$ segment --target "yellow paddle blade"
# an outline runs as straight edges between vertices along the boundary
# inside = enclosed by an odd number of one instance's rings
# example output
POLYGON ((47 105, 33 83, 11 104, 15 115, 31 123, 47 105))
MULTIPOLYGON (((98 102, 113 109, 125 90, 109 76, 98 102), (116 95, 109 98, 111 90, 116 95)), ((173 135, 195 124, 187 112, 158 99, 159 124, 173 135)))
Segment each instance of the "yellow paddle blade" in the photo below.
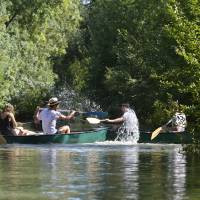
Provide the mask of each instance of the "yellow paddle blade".
POLYGON ((152 132, 151 139, 152 140, 162 131, 162 127, 157 128, 155 131, 152 132))
POLYGON ((87 120, 87 121, 92 124, 98 124, 102 121, 96 118, 89 117, 85 119, 87 120))

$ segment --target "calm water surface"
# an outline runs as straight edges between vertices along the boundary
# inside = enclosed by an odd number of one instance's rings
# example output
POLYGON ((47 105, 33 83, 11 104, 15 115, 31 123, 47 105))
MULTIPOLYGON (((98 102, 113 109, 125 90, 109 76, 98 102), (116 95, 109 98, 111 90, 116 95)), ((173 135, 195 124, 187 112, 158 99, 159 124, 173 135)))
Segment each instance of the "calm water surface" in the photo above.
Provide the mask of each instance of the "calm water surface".
POLYGON ((180 153, 182 146, 174 145, 127 144, 113 143, 98 143, 96 144, 72 145, 43 145, 39 146, 29 145, 12 145, 0 146, 0 200, 43 200, 48 199, 52 200, 63 199, 72 200, 103 199, 129 199, 142 200, 146 199, 173 200, 183 200, 187 199, 192 200, 200 200, 200 162, 191 160, 180 153))

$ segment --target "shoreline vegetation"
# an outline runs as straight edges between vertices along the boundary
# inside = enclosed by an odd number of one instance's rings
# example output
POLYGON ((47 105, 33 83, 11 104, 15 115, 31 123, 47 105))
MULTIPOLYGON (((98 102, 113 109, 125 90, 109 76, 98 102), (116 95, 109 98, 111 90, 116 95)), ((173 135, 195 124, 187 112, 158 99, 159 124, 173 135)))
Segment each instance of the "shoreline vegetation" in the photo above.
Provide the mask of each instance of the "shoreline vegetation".
POLYGON ((181 109, 187 115, 188 123, 187 131, 194 135, 194 144, 185 149, 189 152, 200 154, 199 150, 200 136, 200 57, 200 7, 197 0, 168 0, 164 1, 122 0, 93 0, 87 1, 75 0, 71 1, 63 0, 39 0, 35 1, 19 0, 1 0, 0 5, 0 90, 1 97, 0 108, 8 101, 15 106, 17 115, 25 117, 32 116, 37 105, 43 104, 46 100, 62 87, 70 87, 78 94, 84 95, 103 109, 114 115, 118 114, 116 108, 122 102, 129 102, 135 109, 143 130, 147 128, 152 130, 166 123, 173 114, 178 102, 181 109))

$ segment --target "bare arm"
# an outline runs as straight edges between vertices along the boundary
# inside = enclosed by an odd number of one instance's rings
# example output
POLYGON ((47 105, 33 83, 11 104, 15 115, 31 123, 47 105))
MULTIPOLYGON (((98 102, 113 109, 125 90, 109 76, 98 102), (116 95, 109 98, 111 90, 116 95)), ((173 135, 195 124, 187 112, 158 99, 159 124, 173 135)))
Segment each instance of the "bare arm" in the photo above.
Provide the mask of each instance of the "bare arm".
POLYGON ((114 119, 110 120, 112 119, 108 119, 105 121, 112 123, 117 123, 124 122, 124 118, 122 117, 114 119))
POLYGON ((11 119, 11 121, 13 124, 13 128, 16 128, 17 127, 17 123, 13 114, 14 113, 10 113, 8 114, 11 119))
POLYGON ((62 113, 59 117, 59 119, 65 120, 69 120, 74 117, 74 116, 76 112, 77 111, 73 111, 73 112, 66 116, 67 115, 62 115, 62 113))

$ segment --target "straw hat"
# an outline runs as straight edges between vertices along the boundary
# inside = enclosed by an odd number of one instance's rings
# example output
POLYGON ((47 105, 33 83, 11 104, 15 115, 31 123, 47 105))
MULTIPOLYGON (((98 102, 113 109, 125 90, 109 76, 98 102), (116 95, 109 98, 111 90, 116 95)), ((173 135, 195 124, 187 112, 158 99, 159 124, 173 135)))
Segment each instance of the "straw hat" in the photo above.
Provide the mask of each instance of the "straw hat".
POLYGON ((50 99, 49 100, 47 105, 50 106, 58 105, 60 102, 60 100, 59 102, 57 97, 54 97, 50 99))

